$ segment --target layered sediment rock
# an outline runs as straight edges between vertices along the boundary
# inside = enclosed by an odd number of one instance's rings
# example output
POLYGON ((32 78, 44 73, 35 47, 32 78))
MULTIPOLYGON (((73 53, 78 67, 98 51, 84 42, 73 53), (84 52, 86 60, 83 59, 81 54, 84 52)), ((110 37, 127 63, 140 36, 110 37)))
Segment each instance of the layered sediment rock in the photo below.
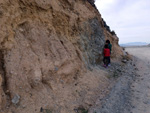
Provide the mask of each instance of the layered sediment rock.
POLYGON ((76 83, 77 79, 90 69, 92 66, 99 65, 102 60, 102 56, 103 48, 105 40, 108 36, 113 43, 113 47, 119 48, 119 46, 114 46, 118 43, 118 39, 105 31, 101 17, 98 11, 88 1, 84 0, 15 0, 0 0, 0 28, 1 26, 0 35, 0 74, 1 72, 0 81, 0 102, 1 112, 32 113, 38 113, 40 108, 42 107, 51 109, 57 113, 66 113, 73 109, 73 107, 79 105, 82 100, 81 95, 87 93, 83 92, 80 87, 76 88, 73 87, 74 83, 76 83), (77 89, 80 89, 80 95, 75 93, 78 93, 77 89))

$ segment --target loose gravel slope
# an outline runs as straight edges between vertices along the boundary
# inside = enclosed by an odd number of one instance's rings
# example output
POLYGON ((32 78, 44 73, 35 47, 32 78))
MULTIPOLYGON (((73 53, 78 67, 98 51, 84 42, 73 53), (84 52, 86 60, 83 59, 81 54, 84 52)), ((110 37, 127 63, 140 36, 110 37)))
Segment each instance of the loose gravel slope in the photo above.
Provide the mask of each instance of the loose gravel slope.
POLYGON ((89 110, 90 112, 91 113, 150 113, 150 62, 150 48, 146 47, 140 47, 136 48, 126 48, 126 50, 129 54, 133 55, 133 60, 126 63, 126 66, 123 67, 121 71, 121 75, 117 80, 115 84, 111 89, 109 94, 103 99, 101 100, 97 100, 96 105, 89 110))

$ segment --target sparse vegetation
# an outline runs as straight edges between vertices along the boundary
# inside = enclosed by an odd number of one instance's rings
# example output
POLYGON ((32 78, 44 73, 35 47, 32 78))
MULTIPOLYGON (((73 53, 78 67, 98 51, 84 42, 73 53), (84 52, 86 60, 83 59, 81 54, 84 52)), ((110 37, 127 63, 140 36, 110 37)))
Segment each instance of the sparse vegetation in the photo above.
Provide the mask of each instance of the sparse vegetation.
POLYGON ((115 77, 115 78, 119 76, 118 72, 116 71, 114 71, 113 77, 115 77))
POLYGON ((50 109, 45 109, 41 108, 40 112, 47 113, 52 113, 52 110, 50 109))
POLYGON ((88 113, 88 110, 82 107, 80 108, 78 108, 78 112, 76 113, 88 113))
POLYGON ((94 6, 95 0, 86 0, 93 6, 94 6))

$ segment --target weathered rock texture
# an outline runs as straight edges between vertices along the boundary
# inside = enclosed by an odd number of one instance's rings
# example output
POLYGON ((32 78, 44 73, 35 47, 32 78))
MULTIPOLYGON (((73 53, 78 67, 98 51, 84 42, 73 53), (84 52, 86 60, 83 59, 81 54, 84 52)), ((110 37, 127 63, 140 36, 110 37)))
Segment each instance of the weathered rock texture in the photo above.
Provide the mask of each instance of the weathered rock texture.
POLYGON ((123 51, 121 47, 120 47, 118 43, 119 41, 119 39, 116 34, 111 34, 111 32, 110 32, 105 29, 104 32, 106 39, 107 41, 107 39, 110 40, 111 44, 112 44, 112 48, 111 57, 113 59, 117 59, 117 60, 121 58, 123 55, 123 51))
POLYGON ((104 29, 105 40, 110 40, 110 41, 112 45, 112 47, 111 58, 118 59, 120 59, 123 55, 123 49, 119 46, 118 41, 119 43, 119 39, 116 34, 115 31, 111 31, 110 27, 108 26, 104 20, 103 18, 102 21, 104 29))
POLYGON ((90 106, 94 101, 96 93, 108 86, 108 79, 101 75, 108 74, 99 69, 93 72, 89 71, 94 65, 99 65, 102 60, 103 47, 107 36, 111 39, 114 49, 119 47, 117 44, 118 39, 105 31, 101 17, 95 7, 85 0, 0 0, 0 75, 0 104, 1 112, 8 113, 32 113, 45 112, 44 109, 57 113, 73 113, 74 109, 79 107, 79 105, 90 106), (100 85, 101 82, 105 82, 101 86, 100 85))

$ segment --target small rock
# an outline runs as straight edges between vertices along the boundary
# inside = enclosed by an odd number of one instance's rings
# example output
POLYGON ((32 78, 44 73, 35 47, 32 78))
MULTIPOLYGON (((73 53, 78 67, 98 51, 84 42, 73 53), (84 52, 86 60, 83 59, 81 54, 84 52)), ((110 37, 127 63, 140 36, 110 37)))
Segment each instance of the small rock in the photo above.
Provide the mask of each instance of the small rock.
POLYGON ((26 105, 22 105, 22 108, 26 108, 26 105))
POLYGON ((64 83, 64 81, 62 80, 59 81, 62 83, 64 83))
POLYGON ((55 67, 55 71, 58 71, 58 67, 55 67))
POLYGON ((122 60, 123 63, 127 63, 127 60, 123 59, 125 60, 122 60))
POLYGON ((148 89, 150 89, 150 86, 147 86, 148 89))
POLYGON ((141 80, 144 80, 144 78, 141 78, 141 80))
POLYGON ((8 90, 6 90, 6 94, 9 94, 11 92, 8 90))
POLYGON ((145 101, 142 103, 146 104, 150 104, 150 101, 145 101))
POLYGON ((18 29, 22 32, 24 31, 22 28, 18 29))
POLYGON ((15 104, 19 103, 20 97, 17 93, 13 98, 12 101, 13 104, 15 104))
POLYGON ((116 70, 119 72, 121 72, 121 70, 119 69, 116 70))

